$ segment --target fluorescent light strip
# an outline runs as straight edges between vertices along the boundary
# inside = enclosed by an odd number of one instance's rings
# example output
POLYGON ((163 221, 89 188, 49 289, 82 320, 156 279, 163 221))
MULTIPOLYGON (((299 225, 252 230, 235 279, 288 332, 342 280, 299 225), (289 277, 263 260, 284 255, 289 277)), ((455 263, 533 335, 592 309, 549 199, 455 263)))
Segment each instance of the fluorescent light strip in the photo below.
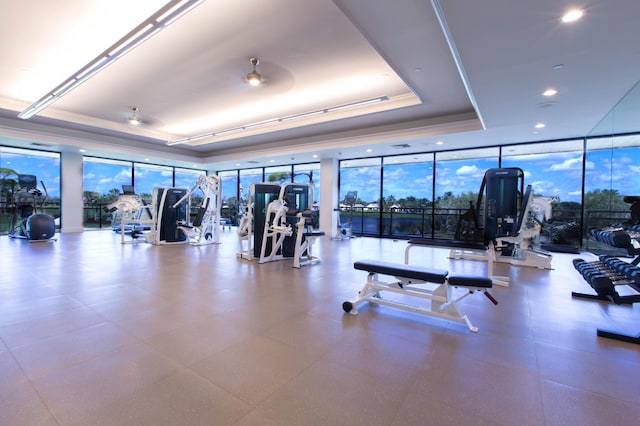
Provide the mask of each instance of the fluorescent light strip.
POLYGON ((325 109, 293 115, 277 119, 269 120, 257 123, 251 124, 218 132, 210 133, 168 142, 167 145, 170 146, 187 143, 197 140, 203 139, 207 137, 220 136, 242 131, 247 130, 251 130, 255 128, 268 126, 282 123, 294 120, 306 118, 322 114, 340 111, 348 109, 360 107, 372 104, 389 100, 388 96, 382 96, 380 97, 366 100, 325 109))
POLYGON ((30 105, 17 116, 22 119, 29 119, 104 68, 133 49, 192 9, 205 0, 172 0, 99 55, 45 95, 30 105))

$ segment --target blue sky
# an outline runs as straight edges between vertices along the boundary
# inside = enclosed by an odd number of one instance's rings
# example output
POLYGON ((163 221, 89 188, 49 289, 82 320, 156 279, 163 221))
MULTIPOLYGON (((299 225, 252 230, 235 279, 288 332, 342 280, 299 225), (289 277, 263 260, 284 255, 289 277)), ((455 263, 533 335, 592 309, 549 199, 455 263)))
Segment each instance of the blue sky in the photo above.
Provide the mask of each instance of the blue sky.
POLYGON ((60 162, 59 158, 44 157, 10 153, 6 152, 0 152, 0 167, 5 168, 9 168, 15 170, 21 174, 29 174, 36 175, 38 182, 38 187, 43 188, 39 182, 43 180, 50 197, 60 197, 60 162))
MULTIPOLYGON (((503 158, 503 167, 521 167, 525 172, 525 185, 531 184, 536 195, 559 196, 561 201, 580 201, 582 158, 580 153, 571 152, 517 156, 507 156, 503 158)), ((640 147, 587 152, 585 190, 616 188, 622 195, 640 195, 640 147)), ((479 190, 485 170, 497 166, 497 159, 446 160, 438 163, 436 196, 447 190, 456 193, 475 192, 479 190)), ((384 196, 393 195, 398 199, 412 195, 418 198, 431 198, 432 172, 429 163, 408 163, 404 164, 385 164, 384 196)), ((51 197, 59 197, 60 191, 59 159, 47 157, 0 152, 0 165, 27 174, 34 174, 45 183, 51 197)), ((85 188, 104 194, 114 187, 120 191, 122 184, 131 184, 131 167, 91 162, 85 164, 85 188)), ((377 201, 380 185, 380 167, 346 168, 341 173, 341 198, 348 190, 357 190, 360 198, 369 202, 377 201)), ((171 171, 138 168, 136 172, 136 192, 141 193, 151 193, 154 186, 172 186, 171 171)), ((177 186, 191 187, 197 178, 182 174, 182 179, 178 179, 177 186)))
MULTIPOLYGON (((531 185, 535 195, 556 196, 562 201, 580 202, 582 171, 582 154, 573 152, 565 153, 554 153, 504 157, 502 167, 518 167, 524 170, 524 185, 531 185)), ((640 148, 624 148, 626 149, 592 151, 587 154, 585 190, 616 188, 622 195, 640 195, 640 148)), ((479 191, 485 171, 490 168, 497 167, 497 159, 470 159, 445 161, 437 163, 436 197, 449 190, 455 194, 479 191)), ((430 164, 420 163, 408 163, 399 165, 387 164, 384 169, 384 196, 393 195, 398 199, 412 195, 418 198, 431 198, 432 172, 430 164)), ((341 199, 347 191, 357 190, 359 198, 367 202, 375 202, 379 196, 380 180, 380 168, 375 166, 347 168, 341 171, 341 199)))

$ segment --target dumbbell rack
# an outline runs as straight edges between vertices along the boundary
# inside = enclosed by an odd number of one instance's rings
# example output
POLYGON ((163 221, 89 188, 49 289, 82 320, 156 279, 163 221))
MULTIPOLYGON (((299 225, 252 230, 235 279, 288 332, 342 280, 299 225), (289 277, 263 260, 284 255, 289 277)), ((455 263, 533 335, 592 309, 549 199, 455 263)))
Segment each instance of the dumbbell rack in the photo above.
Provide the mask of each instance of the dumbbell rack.
MULTIPOLYGON (((626 262, 615 257, 602 255, 598 261, 590 262, 580 259, 573 259, 574 267, 594 290, 597 294, 591 294, 572 292, 572 297, 609 301, 618 304, 631 304, 640 302, 640 267, 636 265, 637 257, 632 263, 626 262), (633 295, 620 295, 615 287, 626 286, 638 293, 633 295)), ((640 335, 630 335, 612 331, 597 329, 598 336, 634 343, 640 344, 640 335)))

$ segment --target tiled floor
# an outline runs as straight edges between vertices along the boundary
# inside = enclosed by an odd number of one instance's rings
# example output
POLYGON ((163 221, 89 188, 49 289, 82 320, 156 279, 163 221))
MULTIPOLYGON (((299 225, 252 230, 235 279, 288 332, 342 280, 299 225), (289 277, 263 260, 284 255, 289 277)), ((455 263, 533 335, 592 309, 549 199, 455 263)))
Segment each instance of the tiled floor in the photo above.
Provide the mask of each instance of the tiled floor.
MULTIPOLYGON (((320 240, 321 264, 294 269, 290 260, 261 265, 236 258, 237 242, 234 231, 224 231, 222 244, 209 246, 120 244, 118 236, 107 231, 60 235, 56 243, 32 243, 0 237, 0 425, 446 425, 636 425, 640 416, 640 346, 596 337, 597 326, 640 332, 640 307, 619 306, 571 298, 571 290, 590 291, 570 262, 575 255, 554 254, 552 271, 499 265, 497 273, 511 277, 511 287, 496 287, 492 293, 501 302, 496 307, 478 293, 460 304, 480 331, 472 334, 464 325, 381 306, 363 306, 356 317, 343 313, 341 303, 354 297, 365 282, 366 273, 352 269, 352 262, 365 257, 402 263, 406 242, 360 238, 347 241, 320 240)), ((458 272, 484 274, 486 263, 464 260, 449 260, 444 249, 413 249, 411 262, 458 272)))

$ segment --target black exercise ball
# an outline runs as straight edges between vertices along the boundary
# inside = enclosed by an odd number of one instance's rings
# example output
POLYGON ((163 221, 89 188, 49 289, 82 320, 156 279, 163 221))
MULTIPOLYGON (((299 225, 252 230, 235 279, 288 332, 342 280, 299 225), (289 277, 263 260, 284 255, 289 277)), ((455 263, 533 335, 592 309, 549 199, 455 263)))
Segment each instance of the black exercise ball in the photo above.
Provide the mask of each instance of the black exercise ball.
POLYGON ((42 214, 34 214, 29 217, 27 221, 27 239, 32 240, 46 240, 52 238, 55 233, 55 221, 53 216, 42 214))

